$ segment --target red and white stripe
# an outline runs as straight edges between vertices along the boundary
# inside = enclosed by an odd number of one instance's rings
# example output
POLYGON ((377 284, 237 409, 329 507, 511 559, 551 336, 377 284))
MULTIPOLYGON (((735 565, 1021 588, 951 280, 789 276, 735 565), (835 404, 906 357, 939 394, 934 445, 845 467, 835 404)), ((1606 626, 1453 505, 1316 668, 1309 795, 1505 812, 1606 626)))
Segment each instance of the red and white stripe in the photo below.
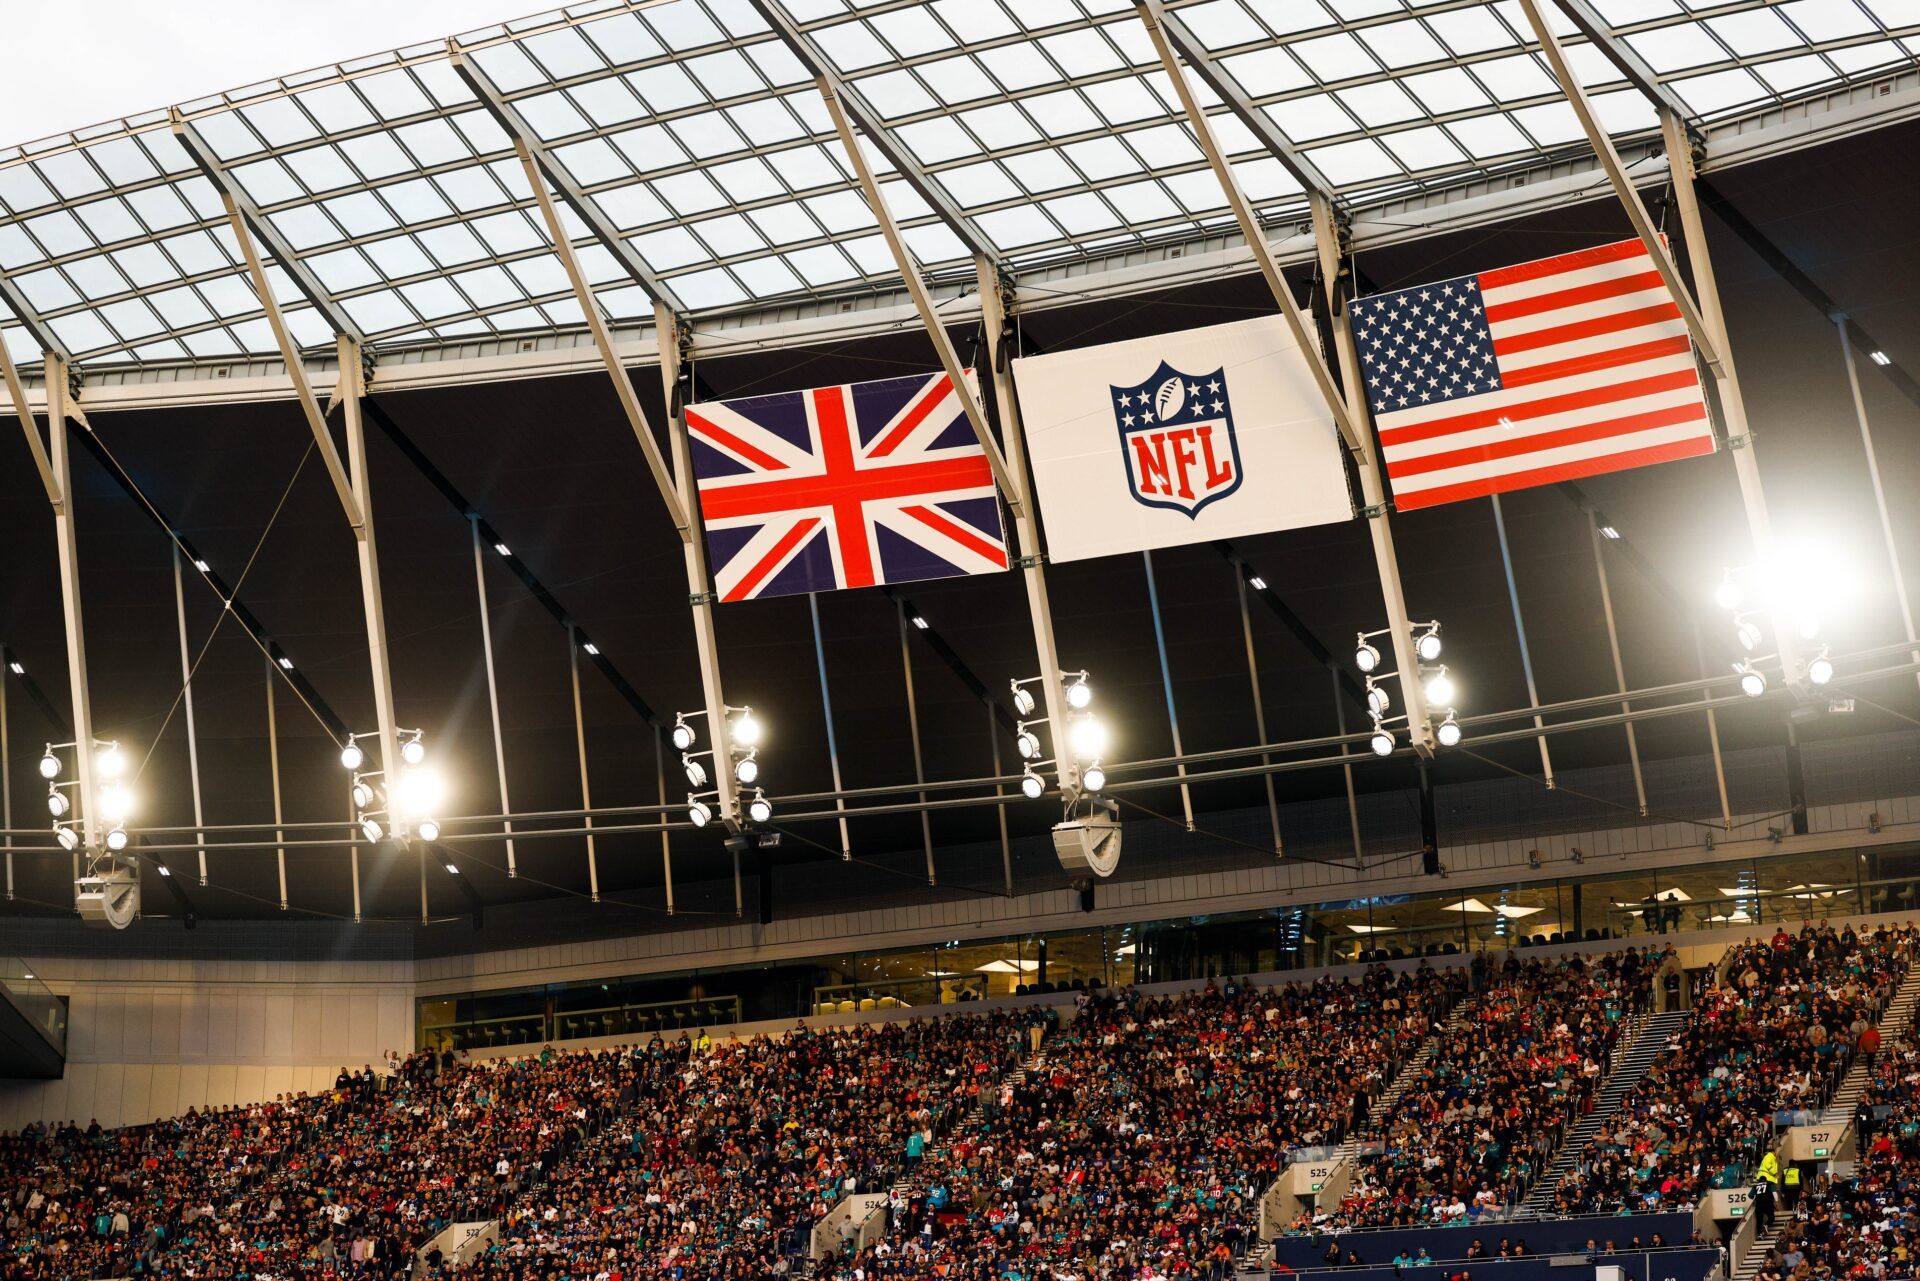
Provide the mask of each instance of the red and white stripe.
POLYGON ((1503 389, 1377 415, 1376 420, 1397 508, 1405 510, 1714 452, 1715 441, 1684 320, 1641 241, 1635 239, 1479 274, 1478 278, 1503 389))

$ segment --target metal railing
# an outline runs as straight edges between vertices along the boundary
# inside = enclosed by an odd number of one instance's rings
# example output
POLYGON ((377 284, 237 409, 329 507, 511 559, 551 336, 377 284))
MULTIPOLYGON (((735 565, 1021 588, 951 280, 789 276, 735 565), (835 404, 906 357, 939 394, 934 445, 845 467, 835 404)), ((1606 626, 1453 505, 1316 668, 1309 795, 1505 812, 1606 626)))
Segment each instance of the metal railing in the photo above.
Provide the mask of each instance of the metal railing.
POLYGON ((737 994, 713 997, 652 1002, 632 1002, 574 1010, 559 1010, 524 1015, 466 1019, 421 1028, 420 1047, 438 1050, 472 1050, 608 1037, 646 1038, 658 1034, 743 1022, 743 1003, 737 994))

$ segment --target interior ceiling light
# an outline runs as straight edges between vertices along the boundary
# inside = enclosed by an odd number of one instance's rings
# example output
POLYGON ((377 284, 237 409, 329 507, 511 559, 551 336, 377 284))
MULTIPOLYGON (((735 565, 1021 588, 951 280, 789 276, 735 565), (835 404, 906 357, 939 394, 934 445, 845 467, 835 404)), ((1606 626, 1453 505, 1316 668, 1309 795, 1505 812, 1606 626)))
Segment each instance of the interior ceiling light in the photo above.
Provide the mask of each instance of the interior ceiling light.
POLYGON ((208 562, 203 559, 195 557, 192 562, 194 568, 199 572, 204 574, 210 572, 210 566, 208 562))
POLYGON ((1618 540, 1622 537, 1616 527, 1609 524, 1600 526, 1599 532, 1602 536, 1610 540, 1618 540))
POLYGON ((8 663, 9 669, 16 675, 23 676, 27 673, 24 667, 19 661, 15 660, 8 663))
MULTIPOLYGON (((444 869, 450 874, 455 875, 460 875, 460 870, 456 864, 450 861, 443 862, 444 869)), ((423 839, 431 840, 435 837, 427 837, 423 835, 423 839)))
POLYGON ((1086 674, 1082 673, 1065 689, 1066 701, 1071 709, 1082 710, 1088 707, 1092 700, 1092 691, 1087 682, 1086 674))
POLYGON ((162 878, 171 878, 172 872, 169 866, 163 862, 156 864, 158 873, 162 878))
POLYGON ((924 630, 928 630, 929 625, 923 617, 917 614, 910 615, 910 620, 917 629, 924 630))
POLYGON ((1358 641, 1355 653, 1355 664, 1362 673, 1371 673, 1376 669, 1380 661, 1380 652, 1362 635, 1358 641))
POLYGON ((1264 579, 1258 575, 1251 575, 1247 580, 1249 584, 1257 590, 1263 591, 1267 589, 1267 585, 1264 579))
POLYGON ((279 656, 276 661, 285 670, 290 671, 294 669, 294 664, 291 659, 285 656, 279 656))
POLYGON ((1476 898, 1466 898, 1459 902, 1442 906, 1439 910, 1467 913, 1474 913, 1493 914, 1495 909, 1476 898))
POLYGON ((504 542, 497 542, 493 545, 496 553, 502 557, 510 557, 512 554, 510 548, 504 542))
POLYGON ((596 643, 589 641, 582 644, 583 649, 588 655, 598 657, 601 652, 596 643))
POLYGON ((357 770, 364 764, 365 756, 363 749, 354 741, 350 740, 340 753, 340 761, 343 767, 349 770, 357 770))
POLYGON ((1892 363, 1891 359, 1884 351, 1878 350, 1874 350, 1870 352, 1870 359, 1878 366, 1888 366, 1892 363))

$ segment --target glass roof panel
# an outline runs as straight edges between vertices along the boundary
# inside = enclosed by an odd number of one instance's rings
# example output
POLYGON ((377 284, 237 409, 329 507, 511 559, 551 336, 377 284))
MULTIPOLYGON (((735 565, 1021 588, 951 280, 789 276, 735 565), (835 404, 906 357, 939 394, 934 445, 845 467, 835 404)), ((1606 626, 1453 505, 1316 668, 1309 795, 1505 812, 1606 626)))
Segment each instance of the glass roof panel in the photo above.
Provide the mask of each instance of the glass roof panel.
MULTIPOLYGON (((981 236, 1016 268, 1230 228, 1220 192, 1129 0, 776 0, 816 57, 848 77, 850 101, 887 122, 887 137, 862 141, 914 254, 935 269, 971 275, 967 236, 981 236), (913 166, 972 226, 953 228, 894 169, 913 166)), ((528 124, 551 169, 573 183, 689 309, 884 287, 894 271, 805 64, 747 0, 598 0, 587 13, 555 13, 461 39, 457 44, 528 124)), ((303 342, 326 343, 328 326, 274 256, 292 254, 351 321, 385 342, 536 329, 580 318, 506 132, 437 48, 429 46, 204 99, 182 110, 227 183, 259 207, 272 282, 303 342)), ((1509 0, 1165 0, 1247 101, 1352 201, 1460 181, 1486 168, 1578 155, 1585 142, 1509 0)), ((66 139, 0 159, 0 263, 63 343, 95 360, 221 359, 274 346, 240 262, 218 189, 159 116, 88 140, 66 139)), ((1588 0, 1697 117, 1738 116, 1910 61, 1920 30, 1920 0, 1588 0)), ((1268 212, 1300 208, 1299 181, 1204 87, 1199 94, 1248 194, 1268 212)), ((1657 118, 1604 53, 1563 24, 1568 56, 1610 132, 1650 137, 1657 118)), ((564 201, 561 213, 604 308, 621 319, 645 318, 652 302, 564 201)))

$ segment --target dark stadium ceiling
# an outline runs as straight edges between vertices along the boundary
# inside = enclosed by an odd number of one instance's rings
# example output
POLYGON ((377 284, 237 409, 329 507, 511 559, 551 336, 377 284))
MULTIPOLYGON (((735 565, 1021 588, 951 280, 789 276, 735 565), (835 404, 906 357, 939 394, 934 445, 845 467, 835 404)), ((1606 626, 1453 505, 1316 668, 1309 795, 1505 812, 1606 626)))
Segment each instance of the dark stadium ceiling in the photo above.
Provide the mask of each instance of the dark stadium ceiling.
MULTIPOLYGON (((486 125, 432 48, 189 108, 217 147, 294 187, 248 189, 268 211, 329 229, 300 253, 360 273, 336 298, 363 313, 378 347, 568 326, 578 319, 536 273, 557 267, 486 125), (453 194, 428 224, 389 189, 430 190, 413 166, 501 186, 496 208, 453 194), (424 321, 418 303, 477 271, 518 292, 424 321), (456 149, 435 161, 396 141, 414 127, 456 149), (478 229, 513 222, 540 243, 504 249, 478 229), (321 171, 348 185, 319 201, 309 194, 321 171), (370 172, 355 150, 388 149, 390 169, 370 172)), ((967 53, 957 53, 948 4, 787 7, 878 109, 935 92, 927 137, 959 129, 974 152, 922 155, 930 171, 983 165, 1021 185, 1045 167, 1075 176, 1057 193, 957 178, 952 193, 986 229, 1022 207, 1045 211, 1046 237, 994 241, 1023 265, 1220 231, 1203 166, 1138 150, 1171 123, 1129 4, 967 3, 967 53), (1091 112, 1085 144, 1122 132, 1133 172, 1095 170, 1033 113, 1049 94, 1091 112), (969 120, 975 110, 1051 137, 1021 143, 969 120), (1174 204, 1145 219, 1112 202, 1150 190, 1174 204), (1115 219, 1105 230, 1061 222, 1055 200, 1115 219), (1106 93, 1153 111, 1118 124, 1106 93), (986 74, 993 102, 963 97, 986 74)), ((817 116, 747 4, 594 6, 598 18, 542 20, 488 68, 508 94, 580 113, 554 150, 661 165, 679 129, 734 130, 746 165, 781 173, 762 152, 823 157, 834 175, 815 192, 710 196, 759 251, 695 241, 700 259, 659 268, 691 306, 778 302, 750 273, 794 273, 796 299, 891 290, 885 263, 861 259, 862 228, 817 220, 853 194, 817 116), (661 134, 636 152, 597 138, 623 121, 661 134), (813 218, 806 236, 786 242, 751 215, 813 218), (845 257, 838 277, 808 277, 816 250, 845 257), (675 76, 693 98, 654 101, 646 87, 675 76), (772 110, 788 112, 790 138, 754 133, 772 110), (660 22, 715 22, 711 53, 693 30, 660 22)), ((700 689, 679 546, 603 373, 394 391, 380 369, 371 400, 513 549, 657 715, 697 706, 700 689)), ((146 385, 272 348, 214 202, 171 153, 164 116, 0 169, 0 254, 60 254, 60 272, 0 255, 8 281, 73 291, 48 322, 108 386, 146 385), (164 232, 139 210, 174 193, 184 203, 164 232), (174 237, 212 254, 195 269, 166 249, 174 237), (74 210, 26 209, 37 181, 74 210), (33 229, 47 219, 81 237, 56 248, 33 229), (68 267, 120 273, 90 294, 68 267), (224 310, 201 285, 247 293, 224 310)), ((296 405, 283 400, 91 413, 98 443, 218 572, 334 714, 356 729, 374 722, 354 546, 296 405)), ((1374 96, 1406 98, 1407 133, 1442 139, 1455 122, 1525 140, 1499 162, 1564 154, 1573 135, 1550 85, 1496 91, 1485 76, 1540 74, 1503 5, 1262 4, 1173 5, 1200 36, 1258 72, 1283 130, 1314 101, 1346 122, 1301 144, 1374 147, 1396 167, 1343 184, 1350 195, 1387 197, 1450 172, 1439 151, 1395 151, 1374 96), (1483 95, 1446 108, 1408 94, 1451 64, 1483 95), (1237 25, 1286 10, 1288 30, 1237 25)), ((1886 579, 1834 326, 1709 212, 1713 250, 1777 526, 1840 547, 1871 583, 1886 579)), ((1920 250, 1911 213, 1920 194, 1920 124, 1895 124, 1714 173, 1716 190, 1900 361, 1920 349, 1920 250)), ((464 813, 497 810, 469 522, 385 434, 368 432, 399 722, 425 726, 464 813)), ((146 755, 136 828, 191 824, 171 546, 92 453, 74 452, 95 728, 146 755)), ((1703 8, 1598 4, 1702 119, 1913 62, 1885 33, 1913 13, 1870 0, 1703 8)), ((992 766, 988 713, 927 642, 935 635, 993 691, 1035 667, 1024 596, 1011 574, 927 584, 901 593, 932 627, 907 633, 928 779, 983 776, 992 766)), ((1411 611, 1443 619, 1467 711, 1527 703, 1488 505, 1474 501, 1395 518, 1411 611)), ((484 547, 514 811, 569 810, 581 805, 566 632, 484 547)), ((1505 505, 1543 700, 1614 689, 1586 518, 1560 490, 1512 494, 1505 505)), ((1162 757, 1172 749, 1141 563, 1124 557, 1050 569, 1063 660, 1091 669, 1124 758, 1162 757)), ((270 820, 265 658, 190 571, 184 580, 195 710, 208 825, 270 820)), ((807 602, 790 598, 721 607, 717 624, 729 694, 763 717, 768 790, 782 796, 831 788, 807 602)), ((1191 753, 1255 742, 1233 567, 1204 545, 1155 554, 1184 748, 1191 753)), ((1587 493, 1672 586, 1696 598, 1748 544, 1730 461, 1722 456, 1583 482, 1587 493)), ((818 599, 846 785, 912 782, 898 607, 875 590, 818 599)), ((60 708, 66 684, 52 521, 18 435, 0 453, 0 640, 60 708)), ((1312 634, 1337 652, 1382 609, 1364 527, 1353 523, 1260 536, 1238 549, 1312 634)), ((1358 269, 1384 288, 1622 238, 1627 223, 1611 200, 1597 199, 1497 224, 1363 248, 1358 269)), ((1215 272, 1179 287, 1053 306, 1023 319, 1028 350, 1052 350, 1271 312, 1260 277, 1215 272)), ((931 369, 931 346, 916 328, 696 361, 707 394, 738 395, 931 369)), ((656 801, 654 735, 631 701, 586 666, 580 679, 596 807, 656 801)), ((1252 615, 1267 722, 1276 740, 1335 732, 1333 680, 1294 635, 1256 603, 1252 615)), ((335 743, 281 680, 275 702, 286 823, 340 821, 349 809, 335 743)), ((1653 584, 1616 563, 1612 583, 1630 685, 1696 677, 1688 625, 1653 584)), ((497 844, 462 854, 487 901, 544 900, 571 912, 587 878, 579 840, 522 841, 517 882, 504 879, 497 844)), ((201 916, 274 916, 278 875, 272 849, 214 855, 212 886, 188 886, 201 916)), ((1862 365, 1895 515, 1920 483, 1916 406, 1862 365)), ((14 828, 43 830, 33 759, 53 729, 15 680, 8 683, 14 828)), ((343 853, 289 845, 288 878, 296 912, 346 915, 352 894, 343 853)), ((607 895, 661 902, 658 835, 602 835, 598 866, 607 895)), ((689 134, 690 159, 655 177, 577 176, 651 200, 686 234, 693 218, 659 184, 732 162, 689 134)), ((71 895, 65 855, 17 854, 15 912, 58 911, 71 895)), ((412 862, 366 862, 367 915, 403 919, 419 910, 412 862)), ((856 851, 907 868, 920 857, 917 816, 857 820, 856 851)), ((682 887, 729 875, 717 834, 676 831, 671 842, 682 887)), ((1842 646, 1881 645, 1901 634, 1889 593, 1879 589, 1837 631, 1842 646)), ((1729 747, 1779 745, 1783 714, 1770 703, 1721 717, 1729 747)), ((1649 759, 1704 751, 1699 721, 1680 717, 1641 728, 1649 759)), ((1563 769, 1625 759, 1617 729, 1555 740, 1563 769)), ((991 810, 934 813, 935 844, 994 839, 991 810)), ((1202 814, 1265 803, 1257 779, 1196 785, 1202 814)), ((1339 772, 1280 774, 1281 801, 1337 795, 1339 772)), ((1408 789, 1414 769, 1399 758, 1357 770, 1363 792, 1408 789)), ((1458 753, 1435 763, 1440 784, 1494 775, 1496 767, 1458 753)), ((1015 836, 1043 830, 1051 803, 1011 807, 1015 836)), ((1867 710, 1812 735, 1899 728, 1867 710)), ((1531 742, 1485 753, 1515 770, 1538 768, 1531 742)), ((1874 695, 1897 710, 1920 710, 1905 683, 1874 695)), ((1267 189, 1267 214, 1286 218, 1298 195, 1267 189)), ((833 857, 792 839, 783 864, 833 857)), ((433 891, 438 914, 464 910, 443 880, 433 891)), ((659 380, 635 377, 655 424, 659 380)), ((14 353, 37 361, 37 344, 9 328, 14 353)), ((923 254, 941 229, 916 214, 923 254)), ((829 824, 809 824, 801 835, 837 844, 829 824)), ((1177 813, 1172 791, 1137 798, 1177 813)), ((954 328, 964 354, 977 322, 954 328)), ((662 228, 619 221, 642 240, 662 228)))

